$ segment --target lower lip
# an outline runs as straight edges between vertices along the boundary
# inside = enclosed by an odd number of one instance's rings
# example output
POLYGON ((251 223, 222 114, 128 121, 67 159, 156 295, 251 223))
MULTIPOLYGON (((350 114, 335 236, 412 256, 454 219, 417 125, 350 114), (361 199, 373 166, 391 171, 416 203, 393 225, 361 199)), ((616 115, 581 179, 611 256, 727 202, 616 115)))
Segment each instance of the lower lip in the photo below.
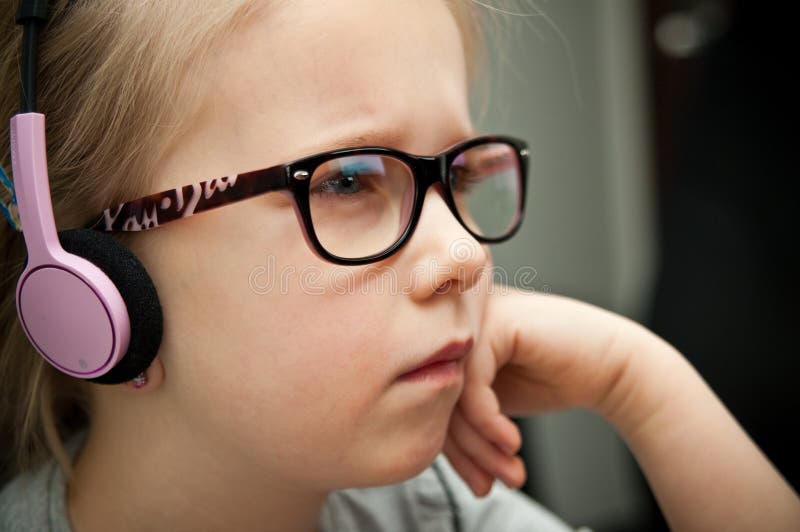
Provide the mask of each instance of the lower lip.
POLYGON ((398 377, 398 381, 403 382, 419 382, 442 383, 456 382, 461 379, 462 375, 461 359, 450 361, 433 363, 398 377))

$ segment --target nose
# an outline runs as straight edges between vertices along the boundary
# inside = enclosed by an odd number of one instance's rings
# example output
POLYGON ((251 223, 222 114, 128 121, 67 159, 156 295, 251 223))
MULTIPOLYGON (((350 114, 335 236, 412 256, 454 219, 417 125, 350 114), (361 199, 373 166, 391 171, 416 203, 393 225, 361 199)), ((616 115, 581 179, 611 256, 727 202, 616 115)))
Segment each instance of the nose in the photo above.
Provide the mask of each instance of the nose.
POLYGON ((403 253, 412 264, 413 279, 409 291, 413 299, 422 300, 434 294, 454 290, 461 292, 471 289, 484 277, 490 259, 490 255, 486 246, 481 244, 464 228, 446 203, 441 186, 437 183, 428 188, 418 224, 403 253))

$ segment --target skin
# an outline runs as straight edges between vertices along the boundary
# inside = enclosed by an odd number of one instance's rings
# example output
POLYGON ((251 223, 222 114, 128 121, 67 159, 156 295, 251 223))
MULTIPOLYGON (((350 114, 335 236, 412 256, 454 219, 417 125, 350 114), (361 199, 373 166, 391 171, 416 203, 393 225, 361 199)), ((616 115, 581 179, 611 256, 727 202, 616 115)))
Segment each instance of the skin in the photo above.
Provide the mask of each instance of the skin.
MULTIPOLYGON (((422 472, 442 449, 476 494, 485 494, 495 476, 515 487, 524 480, 517 432, 506 416, 581 406, 593 409, 616 426, 633 448, 671 524, 678 530, 730 529, 732 508, 745 529, 788 529, 800 520, 799 500, 678 352, 640 326, 598 308, 561 297, 473 289, 477 271, 492 264, 488 250, 474 241, 449 212, 438 189, 429 190, 416 233, 402 250, 378 266, 394 273, 402 285, 420 271, 426 274, 402 293, 379 292, 363 266, 349 269, 355 291, 339 294, 325 282, 343 269, 319 260, 306 245, 291 206, 282 194, 270 194, 179 221, 142 235, 136 250, 158 287, 165 315, 164 341, 144 386, 93 386, 92 427, 68 488, 68 510, 75 530, 314 530, 327 493, 338 488, 396 483, 422 472), (451 340, 471 337, 476 341, 459 377, 447 382, 399 383, 396 377, 451 340), (322 271, 322 293, 306 294, 294 276, 284 289, 255 290, 251 278, 272 260, 273 273, 311 265, 322 271), (452 242, 468 243, 473 252, 453 255, 452 242), (724 479, 728 490, 709 489, 724 479)), ((266 167, 337 146, 380 145, 430 155, 474 134, 469 115, 462 42, 446 5, 428 0, 389 1, 361 0, 336 1, 296 0, 271 6, 216 51, 209 61, 203 110, 189 136, 182 139, 163 162, 156 191, 212 177, 266 167)))

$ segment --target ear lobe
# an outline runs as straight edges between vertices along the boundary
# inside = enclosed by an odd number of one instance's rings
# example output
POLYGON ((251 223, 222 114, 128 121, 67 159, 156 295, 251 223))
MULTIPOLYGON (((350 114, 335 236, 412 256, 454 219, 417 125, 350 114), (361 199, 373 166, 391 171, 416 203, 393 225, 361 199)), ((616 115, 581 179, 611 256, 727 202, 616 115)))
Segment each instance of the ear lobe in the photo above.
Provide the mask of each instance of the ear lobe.
POLYGON ((137 393, 152 391, 158 389, 164 381, 165 373, 163 364, 158 354, 147 369, 135 378, 124 383, 123 386, 137 393))

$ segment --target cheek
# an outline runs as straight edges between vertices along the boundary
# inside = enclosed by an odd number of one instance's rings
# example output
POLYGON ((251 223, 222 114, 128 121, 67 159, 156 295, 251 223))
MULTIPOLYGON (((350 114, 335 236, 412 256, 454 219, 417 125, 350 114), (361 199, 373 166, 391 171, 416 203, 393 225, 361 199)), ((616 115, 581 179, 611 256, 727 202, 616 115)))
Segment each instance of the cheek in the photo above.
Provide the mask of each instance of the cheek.
MULTIPOLYGON (((261 301, 254 305, 266 319, 239 323, 242 341, 228 351, 231 361, 224 370, 216 393, 221 402, 215 401, 207 394, 197 398, 214 411, 207 422, 214 424, 213 431, 235 435, 235 444, 242 454, 269 468, 282 467, 286 464, 307 463, 315 475, 328 475, 341 480, 343 466, 351 464, 346 458, 355 440, 361 440, 370 433, 370 422, 386 386, 384 365, 380 360, 383 351, 375 343, 378 339, 365 330, 363 317, 334 299, 317 296, 287 294, 275 300, 261 301)), ((294 469, 286 474, 299 474, 294 469)))
POLYGON ((207 426, 210 432, 228 434, 248 448, 240 451, 250 454, 269 447, 275 453, 287 453, 283 459, 307 458, 319 441, 328 441, 332 450, 346 446, 358 423, 371 408, 385 387, 391 349, 382 347, 382 328, 375 325, 389 312, 390 304, 364 295, 314 294, 300 288, 295 277, 284 275, 290 281, 282 282, 280 276, 310 258, 286 245, 280 257, 268 256, 250 264, 221 259, 224 268, 199 272, 203 282, 184 288, 180 305, 174 308, 172 321, 181 338, 175 347, 171 370, 181 391, 184 410, 204 413, 196 422, 207 426), (259 267, 259 284, 253 285, 251 271, 259 267))

